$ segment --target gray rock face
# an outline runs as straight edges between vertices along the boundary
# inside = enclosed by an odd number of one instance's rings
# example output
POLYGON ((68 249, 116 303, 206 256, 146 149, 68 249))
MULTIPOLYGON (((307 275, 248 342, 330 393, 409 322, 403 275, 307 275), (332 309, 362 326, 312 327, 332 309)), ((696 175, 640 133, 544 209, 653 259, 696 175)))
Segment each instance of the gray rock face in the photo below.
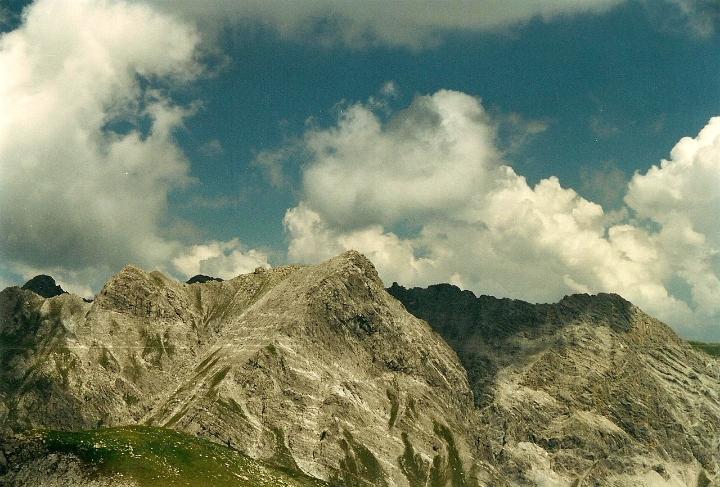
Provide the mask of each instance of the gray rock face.
MULTIPOLYGON (((475 296, 449 285, 409 290, 395 285, 386 292, 371 263, 357 252, 348 252, 322 264, 262 269, 230 280, 185 284, 129 266, 111 279, 91 304, 69 293, 49 298, 13 286, 0 292, 0 430, 7 437, 35 428, 74 430, 133 424, 168 427, 226 444, 255 458, 340 485, 358 486, 587 485, 648 486, 677 485, 716 485, 720 460, 720 367, 717 361, 690 348, 667 327, 616 295, 571 296, 554 305, 533 305, 518 301, 475 296)), ((79 467, 71 457, 38 468, 76 472, 79 467)), ((35 463, 22 470, 32 479, 35 463)))
POLYGON ((411 315, 387 293, 369 260, 352 251, 315 267, 291 266, 258 271, 227 281, 187 285, 129 266, 109 281, 92 304, 70 294, 47 299, 13 287, 0 293, 0 337, 4 351, 0 361, 0 391, 4 412, 0 418, 6 433, 39 427, 72 430, 137 423, 170 427, 228 444, 252 456, 343 485, 423 485, 431 479, 434 485, 470 483, 473 477, 492 478, 493 471, 474 455, 473 400, 466 373, 451 348, 424 322, 411 315))
POLYGON ((664 325, 617 295, 572 295, 552 305, 534 305, 520 301, 473 295, 448 284, 408 290, 395 284, 388 290, 413 314, 426 320, 454 347, 468 372, 477 407, 478 454, 501 471, 504 479, 514 485, 717 485, 720 457, 720 366, 716 360, 689 347, 664 325))

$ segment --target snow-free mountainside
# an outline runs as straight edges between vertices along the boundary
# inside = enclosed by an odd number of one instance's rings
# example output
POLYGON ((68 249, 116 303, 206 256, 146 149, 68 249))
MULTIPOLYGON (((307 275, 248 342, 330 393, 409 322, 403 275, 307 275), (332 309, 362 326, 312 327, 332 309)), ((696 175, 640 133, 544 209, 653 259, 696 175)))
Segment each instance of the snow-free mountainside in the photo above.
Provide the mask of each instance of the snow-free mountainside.
POLYGON ((472 294, 447 284, 409 290, 395 284, 386 291, 371 262, 352 250, 319 265, 266 268, 222 282, 205 276, 188 284, 130 266, 112 278, 92 302, 61 291, 49 277, 0 291, 0 485, 115 486, 157 485, 530 486, 703 486, 720 485, 720 362, 677 337, 672 330, 617 295, 572 295, 555 304, 538 305, 472 294))

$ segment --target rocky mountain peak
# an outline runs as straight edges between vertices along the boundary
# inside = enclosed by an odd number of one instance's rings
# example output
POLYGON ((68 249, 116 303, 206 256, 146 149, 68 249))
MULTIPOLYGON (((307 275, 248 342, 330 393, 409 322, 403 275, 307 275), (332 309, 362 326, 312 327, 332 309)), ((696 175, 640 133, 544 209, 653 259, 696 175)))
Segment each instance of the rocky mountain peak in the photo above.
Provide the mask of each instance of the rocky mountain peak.
POLYGON ((190 284, 210 282, 212 281, 221 282, 223 281, 223 279, 215 277, 205 275, 201 274, 197 274, 186 281, 186 284, 190 284))
POLYGON ((175 429, 231 446, 251 456, 340 485, 425 485, 431 478, 464 479, 484 464, 473 456, 472 397, 466 374, 453 350, 424 322, 411 315, 386 292, 371 261, 353 250, 315 266, 286 266, 248 274, 210 285, 186 285, 129 265, 109 281, 93 303, 59 302, 61 308, 50 314, 34 313, 37 325, 49 333, 23 335, 28 353, 18 353, 0 372, 0 426, 15 431, 41 426, 73 430, 138 423, 175 429))
POLYGON ((127 265, 107 282, 95 299, 95 305, 99 307, 133 315, 146 316, 167 316, 181 314, 187 305, 187 298, 183 290, 183 284, 168 277, 158 271, 147 272, 135 266, 127 265))
MULTIPOLYGON (((301 472, 334 485, 362 486, 601 485, 631 486, 710 485, 720 476, 718 437, 720 427, 720 364, 690 348, 667 327, 616 294, 571 295, 554 304, 533 304, 513 299, 479 296, 449 284, 409 289, 395 283, 386 291, 372 263, 358 252, 349 251, 315 266, 292 265, 257 271, 225 281, 190 285, 129 265, 109 281, 93 304, 69 294, 52 301, 14 287, 0 294, 0 344, 8 345, 12 353, 0 354, 0 431, 22 432, 36 428, 83 430, 137 423, 163 437, 166 428, 219 443, 288 472, 301 472)), ((10 484, 18 478, 9 464, 10 484)), ((8 464, 21 457, 14 449, 8 464)))
POLYGON ((66 293, 56 282, 51 276, 42 274, 44 275, 37 275, 25 283, 22 287, 23 290, 28 290, 34 292, 42 297, 49 298, 61 295, 66 293))

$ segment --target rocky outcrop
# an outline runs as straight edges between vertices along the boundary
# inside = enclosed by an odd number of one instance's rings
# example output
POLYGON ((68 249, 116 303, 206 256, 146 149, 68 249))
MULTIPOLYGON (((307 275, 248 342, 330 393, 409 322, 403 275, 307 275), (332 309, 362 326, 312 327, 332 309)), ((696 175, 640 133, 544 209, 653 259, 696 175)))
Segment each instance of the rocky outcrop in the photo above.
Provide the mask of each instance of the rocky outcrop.
POLYGON ((45 298, 49 298, 61 295, 66 293, 55 281, 51 276, 45 275, 37 275, 25 283, 22 287, 22 289, 31 291, 45 298))
POLYGON ((504 478, 515 485, 642 485, 711 485, 711 479, 717 479, 720 459, 720 367, 718 362, 688 346, 667 326, 649 316, 619 296, 610 294, 568 296, 556 304, 535 305, 519 301, 474 295, 447 284, 409 290, 395 284, 388 289, 413 314, 424 319, 454 347, 468 372, 478 411, 478 454, 502 471, 504 478))
POLYGON ((420 483, 469 485, 494 478, 493 470, 474 454, 473 401, 466 373, 453 350, 424 322, 411 315, 386 292, 372 264, 357 252, 349 252, 318 266, 287 266, 269 270, 261 269, 225 282, 212 281, 189 285, 130 266, 109 280, 92 304, 70 294, 47 299, 13 287, 0 293, 0 340, 13 346, 1 359, 0 391, 5 412, 1 419, 5 432, 16 432, 38 427, 73 430, 139 423, 173 428, 223 443, 257 458, 342 485, 416 485, 420 483))

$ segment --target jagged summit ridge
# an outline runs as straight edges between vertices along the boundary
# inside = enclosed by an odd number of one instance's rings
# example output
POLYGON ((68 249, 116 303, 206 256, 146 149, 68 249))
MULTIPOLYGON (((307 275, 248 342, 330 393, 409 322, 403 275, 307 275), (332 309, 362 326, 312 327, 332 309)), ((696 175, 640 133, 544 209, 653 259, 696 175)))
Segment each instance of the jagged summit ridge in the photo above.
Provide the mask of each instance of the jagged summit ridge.
POLYGON ((130 265, 109 280, 93 304, 69 294, 47 299, 16 287, 0 292, 0 387, 0 429, 10 433, 36 428, 83 429, 132 424, 171 428, 218 442, 285 469, 302 472, 337 485, 415 486, 536 485, 710 485, 718 478, 720 415, 720 368, 714 360, 691 349, 667 327, 617 295, 571 295, 552 305, 474 295, 449 284, 410 289, 394 284, 387 292, 370 260, 352 250, 318 265, 262 269, 224 281, 187 284, 130 265))
POLYGON ((720 363, 692 349, 668 327, 616 294, 570 295, 555 304, 531 304, 520 301, 479 296, 450 285, 408 289, 393 284, 389 290, 412 313, 424 319, 454 347, 467 371, 479 413, 478 428, 481 450, 487 452, 490 463, 502 469, 511 485, 536 485, 542 481, 560 485, 576 485, 583 482, 596 485, 716 485, 720 458, 720 363))
POLYGON ((49 298, 61 295, 66 293, 55 281, 50 275, 37 275, 25 283, 22 287, 22 289, 32 291, 45 298, 49 298))
MULTIPOLYGON (((558 323, 566 324, 570 321, 577 320, 607 325, 616 328, 628 328, 638 323, 637 316, 650 317, 629 301, 616 293, 599 293, 594 295, 583 293, 567 295, 555 303, 543 303, 535 304, 520 300, 483 295, 477 296, 470 290, 463 290, 452 284, 446 283, 431 285, 426 288, 407 288, 394 281, 387 291, 401 301, 413 313, 417 312, 431 322, 439 320, 433 316, 436 311, 453 311, 453 315, 446 322, 457 323, 458 309, 465 309, 464 319, 467 323, 472 323, 474 332, 486 335, 488 338, 494 333, 501 335, 515 332, 522 328, 538 327, 554 319, 558 323), (421 309, 415 307, 422 303, 421 309)), ((656 331, 664 336, 671 334, 676 336, 668 326, 652 318, 652 323, 658 327, 656 331)))

